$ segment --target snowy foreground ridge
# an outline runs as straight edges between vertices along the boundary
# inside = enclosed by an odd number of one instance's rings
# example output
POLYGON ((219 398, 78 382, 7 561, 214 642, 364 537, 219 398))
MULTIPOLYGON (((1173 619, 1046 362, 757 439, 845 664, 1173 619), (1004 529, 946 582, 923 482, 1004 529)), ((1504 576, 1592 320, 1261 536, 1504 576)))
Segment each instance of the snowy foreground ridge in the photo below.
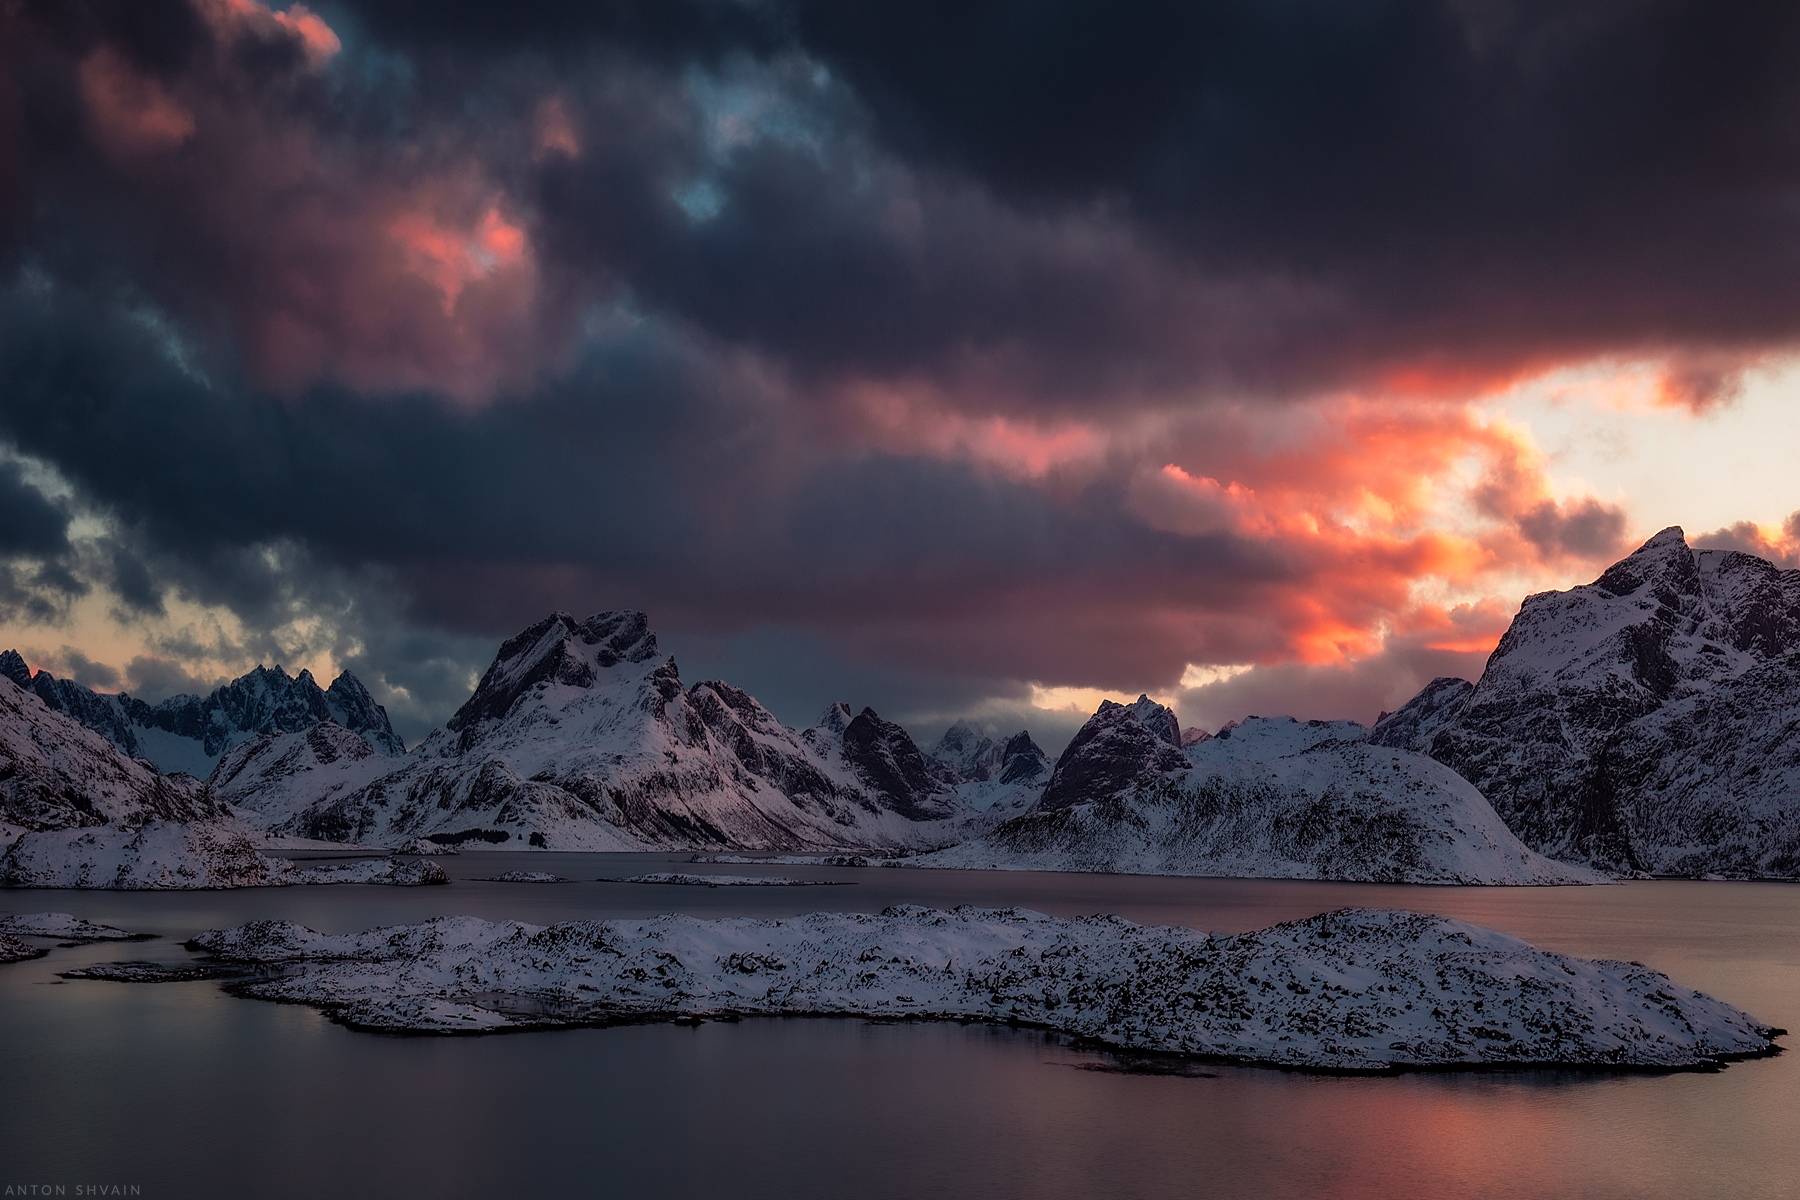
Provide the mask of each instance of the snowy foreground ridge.
POLYGON ((877 914, 818 913, 782 920, 664 916, 642 921, 566 922, 545 927, 461 917, 329 937, 290 922, 265 921, 202 934, 190 943, 228 962, 279 970, 232 986, 242 996, 315 1005, 346 1024, 371 1030, 456 1033, 706 1016, 853 1015, 1008 1022, 1048 1028, 1123 1049, 1205 1056, 1278 1066, 1346 1070, 1546 1064, 1608 1068, 1678 1068, 1773 1052, 1776 1030, 1641 965, 1568 958, 1453 919, 1401 912, 1346 909, 1236 937, 1137 925, 1115 917, 1054 918, 1028 911, 898 907, 877 914))

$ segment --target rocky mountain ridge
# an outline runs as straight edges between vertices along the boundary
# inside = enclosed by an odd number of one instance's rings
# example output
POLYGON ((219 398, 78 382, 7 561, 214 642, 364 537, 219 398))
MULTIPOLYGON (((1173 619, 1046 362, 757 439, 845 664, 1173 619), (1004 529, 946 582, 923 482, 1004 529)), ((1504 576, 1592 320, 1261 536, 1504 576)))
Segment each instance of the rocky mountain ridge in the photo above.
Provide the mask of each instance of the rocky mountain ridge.
POLYGON ((785 726, 747 692, 719 680, 683 685, 673 659, 662 659, 644 613, 608 611, 581 621, 556 612, 505 642, 471 697, 446 724, 388 770, 337 733, 308 739, 286 734, 222 763, 216 779, 221 796, 254 811, 279 832, 349 841, 388 842, 419 837, 484 844, 520 843, 563 849, 618 850, 660 847, 778 849, 866 847, 913 848, 950 843, 973 811, 957 795, 955 773, 925 757, 902 728, 868 709, 852 716, 847 705, 832 705, 817 726, 799 733, 785 726))
POLYGON ((200 781, 183 775, 163 776, 143 762, 127 756, 103 736, 44 704, 39 695, 21 690, 10 676, 0 675, 0 820, 14 833, 110 824, 135 825, 154 820, 181 822, 222 818, 229 812, 200 781))
POLYGON ((1040 811, 1052 811, 1099 798, 1151 776, 1184 768, 1188 764, 1182 750, 1181 730, 1172 711, 1142 695, 1136 703, 1126 706, 1104 699, 1094 715, 1079 730, 1059 758, 1037 806, 1040 811))
POLYGON ((202 778, 210 774, 222 756, 236 746, 264 735, 301 732, 327 720, 359 734, 375 751, 393 757, 404 753, 404 745, 392 728, 386 713, 350 671, 343 671, 328 688, 320 688, 308 670, 290 678, 280 667, 259 667, 204 696, 178 695, 152 705, 125 694, 102 694, 42 669, 33 673, 15 649, 0 653, 0 674, 39 697, 47 706, 102 734, 127 756, 148 760, 164 773, 183 772, 202 778))
POLYGON ((1800 874, 1800 570, 1785 570, 1740 551, 1690 549, 1680 528, 1665 529, 1586 586, 1528 596, 1477 683, 1440 679, 1374 727, 1373 741, 1427 752, 1477 786, 1526 844, 1558 857, 1624 872, 1793 877, 1800 874))

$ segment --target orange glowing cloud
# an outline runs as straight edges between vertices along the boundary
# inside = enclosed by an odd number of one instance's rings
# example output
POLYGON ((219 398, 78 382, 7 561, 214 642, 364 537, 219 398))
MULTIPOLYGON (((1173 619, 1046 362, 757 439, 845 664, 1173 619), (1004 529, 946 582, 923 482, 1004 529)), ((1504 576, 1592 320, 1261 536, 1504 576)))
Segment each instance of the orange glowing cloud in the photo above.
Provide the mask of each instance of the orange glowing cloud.
POLYGON ((264 37, 286 34, 298 41, 310 65, 316 68, 341 51, 341 40, 325 22, 303 4, 295 4, 284 11, 275 11, 255 0, 195 0, 196 7, 218 35, 228 41, 247 34, 264 37))
POLYGON ((96 140, 117 156, 135 156, 177 148, 189 140, 195 130, 195 114, 174 99, 156 79, 135 70, 110 48, 102 46, 82 60, 78 73, 81 92, 96 140))
POLYGON ((1613 551, 1623 517, 1590 498, 1556 498, 1540 454, 1523 431, 1503 421, 1483 418, 1474 406, 1339 397, 1280 409, 1222 408, 1171 437, 1172 460, 1137 468, 1124 492, 1128 510, 1152 528, 1185 537, 1226 536, 1266 548, 1284 566, 1272 583, 1238 602, 1254 608, 1254 620, 1208 621, 1206 633, 1188 639, 1189 663, 1333 663, 1375 656, 1396 639, 1431 650, 1465 654, 1490 651, 1512 609, 1497 598, 1568 583, 1569 569, 1583 570, 1613 551))

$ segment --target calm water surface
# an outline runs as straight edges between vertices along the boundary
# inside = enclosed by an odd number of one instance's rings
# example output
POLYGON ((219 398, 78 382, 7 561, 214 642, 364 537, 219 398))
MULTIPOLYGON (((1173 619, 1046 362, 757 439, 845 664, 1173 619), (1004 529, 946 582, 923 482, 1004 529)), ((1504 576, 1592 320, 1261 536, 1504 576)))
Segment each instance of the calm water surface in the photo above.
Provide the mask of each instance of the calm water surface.
POLYGON ((1349 904, 1404 908, 1465 918, 1564 953, 1642 961, 1776 1025, 1800 1031, 1800 885, 1664 882, 1567 889, 1466 889, 1148 877, 727 866, 682 869, 855 881, 844 888, 701 888, 594 882, 685 862, 685 856, 484 853, 441 859, 455 883, 425 890, 351 886, 188 893, 0 892, 0 911, 57 910, 165 938, 157 942, 69 949, 0 970, 0 1184, 138 1184, 144 1197, 337 1196, 761 1196, 1752 1197, 1800 1196, 1800 1055, 1790 1053, 1708 1075, 1459 1074, 1357 1080, 1209 1066, 1214 1078, 1149 1077, 1108 1071, 1111 1060, 1033 1033, 975 1027, 799 1020, 545 1032, 465 1039, 375 1036, 339 1029, 309 1009, 232 999, 211 983, 136 985, 57 980, 56 972, 94 961, 191 958, 177 943, 202 929, 279 916, 334 934, 451 913, 536 921, 657 915, 786 915, 820 909, 877 910, 889 904, 1023 906, 1058 915, 1113 912, 1134 920, 1235 933, 1349 904), (583 881, 554 885, 480 883, 471 878, 516 868, 547 870, 583 881))

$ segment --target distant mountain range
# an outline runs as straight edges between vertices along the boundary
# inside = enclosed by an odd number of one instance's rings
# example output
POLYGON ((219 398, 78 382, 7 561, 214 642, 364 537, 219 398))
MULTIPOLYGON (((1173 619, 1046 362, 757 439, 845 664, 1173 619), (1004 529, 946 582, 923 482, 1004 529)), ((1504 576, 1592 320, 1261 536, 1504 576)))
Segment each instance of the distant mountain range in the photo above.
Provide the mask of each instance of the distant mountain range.
POLYGON ((358 734, 382 755, 404 754, 404 744, 394 732, 384 711, 352 673, 345 671, 326 689, 321 689, 307 670, 291 678, 278 666, 270 670, 261 666, 206 696, 178 695, 152 705, 125 694, 104 694, 39 669, 34 675, 16 649, 0 653, 0 674, 38 697, 49 707, 102 734, 128 756, 148 760, 164 773, 183 772, 204 780, 231 748, 268 733, 301 732, 329 719, 358 734))
POLYGON ((555 613, 504 643, 470 700, 404 759, 387 763, 360 746, 348 728, 272 734, 227 755, 212 779, 221 797, 254 812, 280 833, 378 843, 425 837, 444 843, 517 844, 563 849, 615 850, 669 847, 757 849, 857 848, 916 849, 955 843, 980 814, 957 790, 967 781, 953 768, 924 755, 903 728, 866 709, 834 703, 815 726, 799 732, 785 726, 747 692, 719 680, 684 685, 673 660, 662 657, 643 613, 610 611, 582 620, 555 613))
POLYGON ((1585 586, 1528 597, 1477 683, 1441 678, 1375 725, 1251 718, 1207 736, 1146 696, 1131 704, 1104 702, 1053 763, 1027 732, 999 737, 961 720, 925 754, 900 725, 840 702, 803 731, 786 727, 744 690, 718 680, 685 685, 641 613, 553 614, 505 642, 467 703, 408 754, 365 689, 347 672, 323 690, 307 675, 260 668, 205 697, 181 696, 153 706, 30 672, 15 652, 0 656, 0 800, 14 829, 210 818, 231 807, 273 833, 375 844, 520 845, 560 849, 941 850, 930 863, 1453 882, 1556 882, 1591 877, 1543 857, 1618 872, 1800 877, 1800 575, 1738 552, 1692 551, 1672 528, 1585 586), (171 772, 206 773, 206 786, 171 772))

